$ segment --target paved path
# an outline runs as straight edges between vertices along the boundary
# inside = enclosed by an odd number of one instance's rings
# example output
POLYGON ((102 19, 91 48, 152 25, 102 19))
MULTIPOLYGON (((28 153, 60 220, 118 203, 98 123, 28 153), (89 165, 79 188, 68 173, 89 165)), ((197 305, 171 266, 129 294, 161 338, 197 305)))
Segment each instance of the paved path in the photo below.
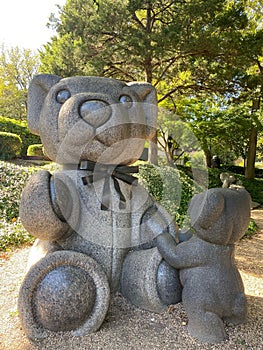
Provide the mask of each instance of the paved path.
POLYGON ((257 224, 259 228, 259 233, 251 239, 244 239, 239 242, 236 246, 236 258, 238 266, 242 271, 247 272, 251 274, 254 274, 259 277, 263 277, 263 209, 256 209, 251 211, 251 215, 257 224))

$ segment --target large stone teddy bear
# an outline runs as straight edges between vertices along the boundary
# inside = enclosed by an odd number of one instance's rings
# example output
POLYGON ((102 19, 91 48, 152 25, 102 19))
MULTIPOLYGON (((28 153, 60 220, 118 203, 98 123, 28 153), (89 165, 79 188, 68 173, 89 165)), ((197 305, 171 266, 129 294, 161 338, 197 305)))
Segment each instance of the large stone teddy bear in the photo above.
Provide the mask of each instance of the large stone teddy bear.
POLYGON ((145 189, 138 184, 134 175, 138 168, 129 165, 138 160, 144 148, 145 141, 154 135, 157 113, 156 91, 152 85, 147 83, 126 83, 117 80, 97 77, 80 77, 62 78, 58 76, 45 74, 35 76, 30 85, 28 95, 28 125, 31 131, 40 135, 46 152, 51 159, 62 167, 52 174, 43 170, 33 175, 24 190, 21 198, 20 215, 24 227, 33 235, 38 238, 32 248, 29 264, 29 270, 20 289, 18 307, 23 329, 31 339, 41 339, 53 332, 71 331, 74 335, 83 335, 97 330, 102 324, 108 309, 111 293, 119 291, 135 305, 156 312, 162 312, 170 304, 181 301, 181 287, 177 272, 164 261, 155 245, 157 235, 166 232, 172 237, 176 235, 176 229, 171 217, 161 206, 157 204, 145 189))
POLYGON ((250 218, 250 196, 244 188, 231 189, 223 188, 215 188, 193 196, 188 208, 193 235, 190 239, 177 245, 173 237, 166 232, 157 237, 157 245, 162 255, 170 265, 180 270, 180 277, 183 287, 182 300, 188 316, 188 330, 191 335, 204 342, 216 343, 226 339, 226 333, 224 327, 223 320, 236 324, 243 322, 246 317, 247 308, 243 285, 242 281, 234 261, 234 245, 244 234, 248 226, 250 218))

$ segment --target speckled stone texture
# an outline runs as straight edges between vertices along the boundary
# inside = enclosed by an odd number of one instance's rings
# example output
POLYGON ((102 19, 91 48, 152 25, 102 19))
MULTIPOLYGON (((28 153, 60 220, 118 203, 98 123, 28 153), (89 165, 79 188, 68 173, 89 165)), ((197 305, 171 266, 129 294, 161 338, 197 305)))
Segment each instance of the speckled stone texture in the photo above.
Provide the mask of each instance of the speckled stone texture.
POLYGON ((223 320, 236 324, 245 321, 247 312, 246 300, 242 281, 234 261, 234 245, 244 234, 248 226, 250 218, 250 196, 245 189, 210 189, 201 194, 194 196, 189 205, 189 212, 192 229, 195 233, 190 240, 177 245, 172 237, 167 234, 157 236, 157 245, 161 254, 170 265, 180 270, 180 277, 183 287, 182 299, 189 319, 188 330, 191 335, 204 342, 215 343, 225 340, 227 336, 224 327, 223 320))
POLYGON ((156 92, 152 85, 145 83, 125 83, 119 80, 96 77, 74 77, 62 79, 52 75, 39 75, 34 78, 29 87, 28 98, 28 122, 33 132, 40 134, 45 150, 49 157, 60 164, 77 164, 82 160, 88 159, 97 162, 115 164, 127 163, 138 159, 141 154, 146 139, 151 138, 155 129, 157 109, 156 104, 156 92), (95 104, 96 100, 103 104, 101 105, 95 104), (87 105, 89 101, 94 104, 87 105))
POLYGON ((113 293, 121 290, 132 303, 141 298, 139 307, 160 312, 164 310, 178 290, 176 301, 181 299, 181 285, 175 270, 163 261, 155 246, 155 239, 161 232, 167 232, 174 237, 176 233, 176 228, 172 218, 149 194, 143 187, 135 183, 130 174, 120 178, 116 177, 116 166, 130 165, 140 157, 144 148, 145 141, 151 139, 155 130, 157 114, 156 92, 153 86, 147 83, 126 83, 112 79, 93 77, 73 77, 64 79, 53 75, 37 75, 29 86, 28 117, 29 126, 33 132, 40 134, 45 150, 51 159, 61 165, 61 169, 52 174, 45 171, 35 174, 29 181, 22 195, 20 209, 21 220, 27 231, 38 238, 32 249, 29 260, 29 270, 21 287, 19 302, 19 311, 23 327, 27 335, 34 340, 46 337, 48 333, 72 331, 75 336, 96 331, 100 326, 106 314, 109 301, 109 291, 113 293), (122 268, 128 253, 135 250, 139 253, 138 257, 134 254, 135 264, 126 263, 124 273, 122 268), (139 275, 136 281, 135 265, 140 266, 141 271, 149 271, 151 279, 146 280, 139 275), (138 287, 133 291, 131 299, 126 289, 132 287, 131 281, 136 282, 138 287), (148 253, 155 249, 155 259, 147 261, 148 253))
POLYGON ((130 252, 125 259, 122 271, 121 284, 121 293, 136 306, 158 313, 163 312, 167 309, 167 305, 175 304, 181 301, 182 288, 179 279, 178 271, 169 266, 162 258, 156 247, 151 249, 130 252))
POLYGON ((23 328, 27 335, 34 340, 44 338, 54 331, 67 331, 72 330, 72 335, 82 335, 88 332, 96 331, 101 325, 108 310, 110 298, 110 290, 107 278, 103 270, 98 263, 86 255, 77 252, 69 251, 57 251, 48 255, 33 266, 29 271, 20 289, 18 304, 18 308, 22 323, 23 328))

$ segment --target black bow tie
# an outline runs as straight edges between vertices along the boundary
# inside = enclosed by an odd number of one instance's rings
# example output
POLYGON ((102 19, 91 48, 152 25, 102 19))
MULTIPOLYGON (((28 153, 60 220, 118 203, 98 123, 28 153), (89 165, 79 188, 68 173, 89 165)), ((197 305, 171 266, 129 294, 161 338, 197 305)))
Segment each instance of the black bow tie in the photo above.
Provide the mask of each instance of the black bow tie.
POLYGON ((130 185, 137 185, 139 179, 129 174, 139 173, 139 166, 111 165, 106 165, 98 163, 91 161, 85 161, 80 164, 80 169, 85 170, 91 171, 92 174, 82 177, 83 184, 86 185, 91 184, 98 180, 105 179, 103 190, 101 205, 101 210, 109 210, 110 204, 112 199, 112 195, 110 189, 110 178, 112 178, 114 185, 114 187, 119 197, 119 209, 126 209, 126 200, 120 188, 118 180, 120 180, 130 185))

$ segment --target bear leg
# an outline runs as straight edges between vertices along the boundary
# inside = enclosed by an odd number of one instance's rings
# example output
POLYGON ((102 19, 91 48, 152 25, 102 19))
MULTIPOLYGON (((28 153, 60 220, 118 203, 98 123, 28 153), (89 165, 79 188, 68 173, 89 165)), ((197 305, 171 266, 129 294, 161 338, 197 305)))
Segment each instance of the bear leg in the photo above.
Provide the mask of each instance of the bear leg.
POLYGON ((234 305, 232 309, 232 315, 228 315, 227 317, 224 317, 224 320, 235 325, 245 322, 247 315, 247 303, 246 298, 244 293, 239 293, 236 298, 235 301, 234 305))
POLYGON ((206 311, 200 311, 194 314, 188 313, 189 320, 188 327, 189 334, 195 338, 203 342, 212 343, 218 343, 225 340, 228 337, 225 331, 223 322, 219 316, 212 312, 206 311))

